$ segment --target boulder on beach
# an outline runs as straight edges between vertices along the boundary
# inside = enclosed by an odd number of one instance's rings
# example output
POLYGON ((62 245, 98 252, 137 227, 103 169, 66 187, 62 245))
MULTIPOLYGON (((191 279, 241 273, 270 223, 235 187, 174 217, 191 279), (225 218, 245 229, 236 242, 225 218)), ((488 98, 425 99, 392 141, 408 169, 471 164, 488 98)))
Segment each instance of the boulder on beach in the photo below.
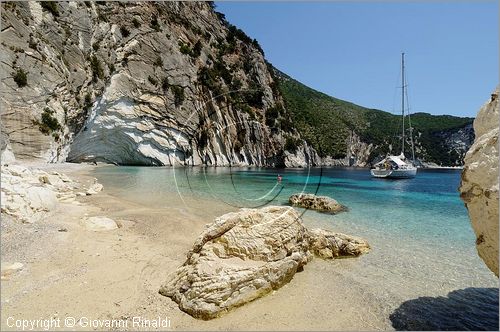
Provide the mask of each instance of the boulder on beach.
POLYGON ((106 217, 101 216, 97 216, 93 217, 83 218, 83 224, 86 229, 93 231, 107 231, 117 229, 118 227, 117 223, 112 219, 106 217))
POLYGON ((369 245, 362 239, 351 240, 344 234, 339 246, 328 243, 337 237, 337 233, 315 231, 311 232, 305 228, 297 212, 291 207, 271 206, 259 209, 242 209, 238 212, 229 213, 217 218, 196 240, 186 262, 170 275, 160 290, 161 294, 170 297, 178 304, 180 309, 199 319, 213 319, 232 309, 256 299, 288 283, 312 258, 314 253, 326 248, 331 248, 331 255, 323 254, 324 258, 331 258, 350 255, 356 256, 368 251, 369 245), (357 244, 360 248, 356 249, 357 244))
POLYGON ((323 212, 333 213, 337 213, 347 211, 347 207, 344 206, 337 202, 336 200, 326 196, 317 196, 313 194, 300 193, 290 196, 289 201, 291 205, 323 212))
POLYGON ((498 236, 499 230, 499 152, 498 148, 499 130, 498 118, 499 114, 499 104, 498 95, 500 91, 498 87, 490 99, 480 110, 474 122, 474 128, 476 136, 474 143, 465 156, 465 163, 462 175, 460 190, 461 197, 467 207, 469 215, 476 237, 476 245, 479 255, 492 272, 499 276, 498 260, 499 240, 498 236))
POLYGON ((50 174, 42 170, 18 165, 2 165, 1 170, 2 183, 1 194, 1 212, 12 216, 17 220, 28 223, 32 223, 42 219, 49 213, 54 210, 59 202, 67 201, 71 198, 74 182, 65 175, 54 172, 50 174))

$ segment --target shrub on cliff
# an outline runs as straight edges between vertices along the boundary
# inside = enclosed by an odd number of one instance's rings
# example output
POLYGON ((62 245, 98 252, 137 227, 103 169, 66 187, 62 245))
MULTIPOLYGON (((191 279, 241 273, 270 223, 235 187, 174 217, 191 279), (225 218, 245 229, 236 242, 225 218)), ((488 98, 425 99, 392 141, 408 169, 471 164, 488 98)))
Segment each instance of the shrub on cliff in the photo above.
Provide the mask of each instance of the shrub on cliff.
POLYGON ((157 79, 151 76, 148 76, 148 80, 152 85, 156 86, 158 82, 157 79))
POLYGON ((84 110, 87 111, 92 107, 92 98, 90 94, 88 92, 85 96, 84 101, 84 110))
POLYGON ((18 68, 14 74, 13 72, 13 78, 17 85, 21 88, 27 85, 27 74, 22 68, 18 68))
POLYGON ((201 54, 202 45, 200 41, 198 40, 195 44, 191 52, 191 56, 196 58, 200 56, 201 54))
POLYGON ((153 65, 157 67, 162 67, 163 65, 163 61, 161 57, 159 55, 155 61, 154 61, 153 65))
POLYGON ((38 123, 40 131, 45 134, 49 134, 55 131, 57 131, 61 129, 61 127, 58 121, 53 115, 54 111, 47 107, 46 107, 43 112, 41 117, 41 121, 42 122, 38 123))
POLYGON ((132 25, 133 24, 135 28, 139 28, 140 27, 140 23, 137 18, 134 17, 132 21, 132 25))
POLYGON ((191 49, 188 44, 182 43, 184 42, 179 42, 180 50, 180 52, 184 54, 189 55, 191 54, 191 49))
POLYGON ((287 136, 285 142, 284 149, 290 152, 295 153, 297 153, 296 152, 300 143, 300 141, 290 136, 287 136))
POLYGON ((126 38, 130 35, 130 31, 124 26, 121 26, 120 28, 120 32, 124 38, 126 38))
POLYGON ((152 28, 156 31, 158 32, 161 31, 161 27, 158 21, 158 19, 156 15, 153 15, 151 19, 150 26, 152 28))
POLYGON ((170 86, 169 82, 168 77, 164 77, 162 81, 162 89, 164 92, 169 91, 167 90, 171 87, 170 86))
POLYGON ((97 57, 95 55, 91 57, 90 61, 91 71, 92 69, 93 81, 96 82, 97 82, 98 79, 103 79, 104 77, 104 72, 101 64, 97 57))
POLYGON ((263 99, 264 93, 262 87, 258 84, 253 81, 251 81, 248 88, 244 93, 244 98, 247 103, 251 106, 257 108, 262 108, 263 106, 262 97, 263 99))
POLYGON ((180 106, 183 102, 185 98, 184 92, 184 88, 180 86, 176 85, 172 85, 171 88, 172 92, 174 96, 174 103, 176 107, 180 106))
POLYGON ((53 1, 41 1, 40 4, 43 10, 50 12, 52 15, 56 17, 59 16, 59 10, 58 12, 57 2, 53 1))

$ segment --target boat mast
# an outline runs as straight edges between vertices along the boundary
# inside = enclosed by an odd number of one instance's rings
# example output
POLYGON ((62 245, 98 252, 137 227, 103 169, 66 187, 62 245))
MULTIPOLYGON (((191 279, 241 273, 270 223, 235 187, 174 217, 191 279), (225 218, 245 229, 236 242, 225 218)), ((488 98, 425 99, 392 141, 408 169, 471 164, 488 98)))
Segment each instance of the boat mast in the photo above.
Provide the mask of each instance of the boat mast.
POLYGON ((405 85, 404 66, 404 51, 402 54, 402 101, 401 107, 402 111, 402 155, 404 155, 405 135, 404 113, 405 101, 404 103, 405 93, 405 85))

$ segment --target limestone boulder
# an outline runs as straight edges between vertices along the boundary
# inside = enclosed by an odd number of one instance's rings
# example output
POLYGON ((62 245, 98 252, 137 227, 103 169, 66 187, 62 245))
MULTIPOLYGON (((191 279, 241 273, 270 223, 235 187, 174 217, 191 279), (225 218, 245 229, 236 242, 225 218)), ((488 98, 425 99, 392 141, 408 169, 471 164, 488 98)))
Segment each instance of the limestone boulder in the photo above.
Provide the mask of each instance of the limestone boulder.
POLYGON ((479 255, 490 269, 498 276, 499 275, 498 262, 499 208, 499 171, 498 167, 499 159, 498 143, 499 131, 499 104, 498 100, 499 88, 495 90, 490 99, 480 110, 474 122, 474 128, 476 135, 474 143, 466 154, 460 189, 461 197, 467 207, 469 215, 476 237, 476 244, 479 255))
POLYGON ((76 183, 62 173, 51 174, 39 169, 26 167, 21 165, 10 165, 4 164, 1 169, 2 184, 1 189, 1 212, 12 216, 19 221, 30 223, 35 222, 43 218, 57 207, 59 202, 69 202, 76 197, 73 192, 73 187, 76 183))
POLYGON ((300 193, 290 196, 289 201, 291 205, 314 210, 322 212, 331 213, 337 213, 347 211, 347 207, 344 206, 337 202, 336 200, 326 196, 317 196, 313 194, 300 193))
POLYGON ((112 219, 106 217, 100 216, 94 216, 96 217, 91 217, 85 218, 81 221, 86 229, 99 232, 100 231, 108 231, 113 230, 118 228, 118 226, 116 222, 112 219))
POLYGON ((165 283, 160 289, 161 294, 170 297, 178 304, 180 309, 198 319, 212 319, 281 287, 292 279, 296 272, 300 271, 314 257, 311 251, 319 252, 323 249, 332 251, 329 258, 352 255, 356 256, 368 251, 369 247, 365 240, 353 239, 341 234, 317 231, 310 232, 304 226, 297 212, 291 207, 271 206, 260 209, 243 209, 238 212, 226 214, 218 218, 198 237, 189 253, 186 262, 170 275, 165 283), (327 242, 335 240, 340 243, 336 246, 327 242))
POLYGON ((325 259, 329 259, 341 257, 357 256, 369 252, 370 247, 367 241, 361 238, 321 229, 314 229, 310 231, 310 248, 314 255, 325 259))

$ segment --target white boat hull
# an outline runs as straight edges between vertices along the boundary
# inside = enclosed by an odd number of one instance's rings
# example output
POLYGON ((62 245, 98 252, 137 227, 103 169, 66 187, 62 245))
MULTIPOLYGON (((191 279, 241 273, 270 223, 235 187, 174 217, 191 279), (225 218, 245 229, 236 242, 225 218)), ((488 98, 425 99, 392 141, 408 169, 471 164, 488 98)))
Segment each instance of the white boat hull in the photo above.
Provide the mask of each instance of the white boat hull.
POLYGON ((382 178, 402 179, 403 178, 411 178, 415 177, 417 172, 417 168, 411 168, 407 169, 391 169, 387 170, 383 169, 371 169, 371 174, 373 177, 382 178))

